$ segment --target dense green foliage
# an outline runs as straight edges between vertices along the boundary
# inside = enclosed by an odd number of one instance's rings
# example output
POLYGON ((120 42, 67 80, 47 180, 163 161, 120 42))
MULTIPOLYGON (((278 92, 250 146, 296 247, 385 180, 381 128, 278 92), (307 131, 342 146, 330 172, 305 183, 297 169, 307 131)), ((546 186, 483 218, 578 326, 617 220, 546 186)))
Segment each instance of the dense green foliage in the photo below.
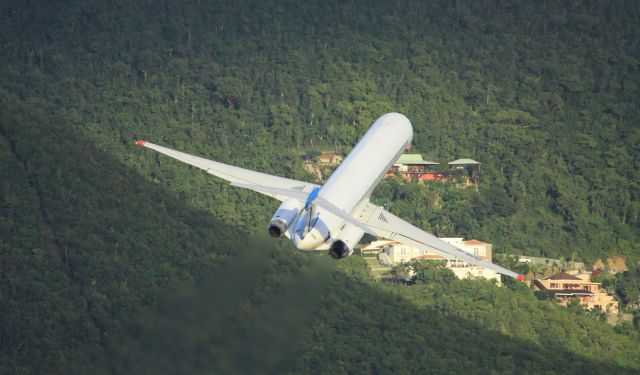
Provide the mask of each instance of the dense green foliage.
POLYGON ((122 319, 142 306, 152 306, 181 280, 187 280, 218 264, 220 256, 236 251, 235 229, 213 221, 208 213, 187 208, 183 203, 67 130, 61 119, 34 112, 8 96, 0 97, 3 180, 3 206, 1 219, 2 281, 0 285, 3 353, 0 369, 18 368, 30 362, 36 372, 62 371, 66 368, 88 363, 90 356, 100 349, 104 338, 122 319), (227 233, 222 239, 217 233, 227 233))
POLYGON ((607 289, 615 292, 621 302, 632 311, 636 311, 640 310, 640 264, 631 264, 630 269, 626 271, 618 273, 614 275, 606 274, 602 274, 598 279, 602 282, 602 286, 607 289))
MULTIPOLYGON (((391 110, 405 113, 415 126, 414 150, 442 163, 466 156, 483 162, 479 191, 455 189, 449 185, 382 183, 374 198, 396 213, 437 234, 475 237, 494 243, 496 251, 584 259, 620 254, 639 259, 640 132, 638 7, 632 2, 583 3, 471 1, 405 2, 229 3, 148 1, 139 3, 72 1, 62 3, 6 1, 0 4, 0 190, 0 373, 70 373, 97 367, 106 372, 400 372, 558 373, 639 370, 638 332, 611 328, 579 310, 569 311, 539 300, 519 283, 502 289, 484 281, 456 281, 436 268, 422 268, 417 285, 387 285, 372 281, 361 258, 346 259, 335 271, 320 258, 294 254, 288 245, 271 249, 260 240, 247 244, 245 231, 261 230, 277 204, 250 192, 240 191, 183 165, 133 146, 134 139, 143 138, 202 156, 305 180, 301 156, 319 148, 336 148, 345 153, 378 115, 391 110)), ((618 280, 626 295, 635 296, 636 280, 631 272, 618 280)))
POLYGON ((443 192, 428 188, 394 189, 384 199, 405 195, 413 202, 430 193, 446 203, 441 210, 426 207, 410 217, 439 234, 473 236, 495 243, 500 251, 557 257, 574 251, 587 261, 616 252, 637 257, 640 208, 638 173, 640 131, 635 125, 640 117, 637 20, 639 9, 633 2, 561 4, 543 1, 517 5, 493 1, 373 3, 362 2, 302 4, 298 2, 230 4, 155 1, 129 5, 74 1, 65 4, 5 2, 1 85, 64 118, 118 158, 164 182, 192 202, 234 223, 256 225, 245 213, 226 209, 228 200, 246 200, 246 196, 221 188, 219 182, 202 182, 187 169, 154 156, 131 154, 131 142, 139 137, 217 159, 285 175, 304 178, 299 155, 309 146, 341 147, 346 152, 379 114, 391 110, 404 112, 415 124, 414 150, 442 163, 466 156, 483 162, 481 192, 443 192))

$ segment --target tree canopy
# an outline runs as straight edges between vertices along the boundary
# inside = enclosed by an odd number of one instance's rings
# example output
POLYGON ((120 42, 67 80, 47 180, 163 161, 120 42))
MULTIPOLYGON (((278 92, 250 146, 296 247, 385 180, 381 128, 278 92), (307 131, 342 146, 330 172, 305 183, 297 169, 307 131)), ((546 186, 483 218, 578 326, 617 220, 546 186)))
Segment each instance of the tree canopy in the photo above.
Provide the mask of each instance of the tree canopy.
MULTIPOLYGON (((245 239, 262 230, 278 204, 254 193, 242 191, 167 158, 135 148, 135 139, 145 139, 201 156, 278 175, 311 181, 302 164, 311 150, 334 150, 346 154, 375 118, 388 111, 404 112, 414 124, 413 151, 441 163, 468 156, 483 163, 478 191, 438 183, 410 184, 395 180, 381 183, 372 199, 419 226, 441 236, 463 236, 493 243, 495 252, 567 258, 589 262, 619 254, 634 264, 640 259, 640 129, 639 9, 633 1, 603 2, 408 1, 218 2, 156 0, 137 3, 82 1, 5 1, 0 3, 0 177, 0 373, 85 372, 96 366, 106 372, 318 372, 529 372, 638 371, 637 330, 614 330, 593 318, 540 301, 518 283, 502 289, 485 282, 452 280, 435 269, 424 269, 425 282, 410 286, 380 284, 371 278, 362 259, 353 258, 324 269, 321 258, 293 253, 288 244, 245 239), (286 312, 292 300, 300 300, 299 319, 288 319, 286 312), (314 292, 303 299, 299 284, 314 292), (258 262, 251 262, 242 254, 254 254, 258 262)), ((621 295, 637 300, 637 267, 617 279, 621 295)))

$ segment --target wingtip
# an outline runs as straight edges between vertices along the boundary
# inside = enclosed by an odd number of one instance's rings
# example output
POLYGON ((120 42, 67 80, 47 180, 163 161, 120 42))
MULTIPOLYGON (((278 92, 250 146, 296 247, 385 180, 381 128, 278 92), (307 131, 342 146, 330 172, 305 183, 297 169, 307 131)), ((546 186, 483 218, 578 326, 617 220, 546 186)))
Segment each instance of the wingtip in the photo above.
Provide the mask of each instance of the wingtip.
POLYGON ((517 274, 516 280, 521 281, 525 281, 525 280, 524 276, 519 274, 518 276, 517 274))
POLYGON ((147 141, 141 140, 137 140, 135 143, 140 146, 144 146, 146 142, 147 141))

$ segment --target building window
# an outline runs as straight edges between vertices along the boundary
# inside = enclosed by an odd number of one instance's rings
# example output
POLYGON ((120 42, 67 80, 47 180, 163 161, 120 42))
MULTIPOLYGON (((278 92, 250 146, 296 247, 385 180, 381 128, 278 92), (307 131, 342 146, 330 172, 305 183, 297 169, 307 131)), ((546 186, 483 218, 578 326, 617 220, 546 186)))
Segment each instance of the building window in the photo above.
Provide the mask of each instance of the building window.
POLYGON ((556 283, 551 283, 550 286, 552 288, 557 288, 558 286, 558 284, 556 283))

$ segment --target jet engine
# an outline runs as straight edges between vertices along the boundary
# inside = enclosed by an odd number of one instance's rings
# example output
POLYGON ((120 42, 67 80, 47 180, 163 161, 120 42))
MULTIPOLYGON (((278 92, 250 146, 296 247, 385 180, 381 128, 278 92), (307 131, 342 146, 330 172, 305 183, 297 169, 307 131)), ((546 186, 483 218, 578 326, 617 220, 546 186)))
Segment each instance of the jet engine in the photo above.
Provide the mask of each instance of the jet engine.
POLYGON ((289 227, 293 224, 295 219, 303 207, 303 203, 295 199, 291 198, 284 201, 277 210, 271 220, 268 226, 268 232, 270 236, 275 238, 283 235, 289 227))
POLYGON ((353 250, 360 240, 364 234, 363 230, 351 224, 347 224, 338 235, 335 240, 331 245, 329 249, 329 254, 332 258, 336 259, 340 259, 350 255, 353 253, 353 250))

